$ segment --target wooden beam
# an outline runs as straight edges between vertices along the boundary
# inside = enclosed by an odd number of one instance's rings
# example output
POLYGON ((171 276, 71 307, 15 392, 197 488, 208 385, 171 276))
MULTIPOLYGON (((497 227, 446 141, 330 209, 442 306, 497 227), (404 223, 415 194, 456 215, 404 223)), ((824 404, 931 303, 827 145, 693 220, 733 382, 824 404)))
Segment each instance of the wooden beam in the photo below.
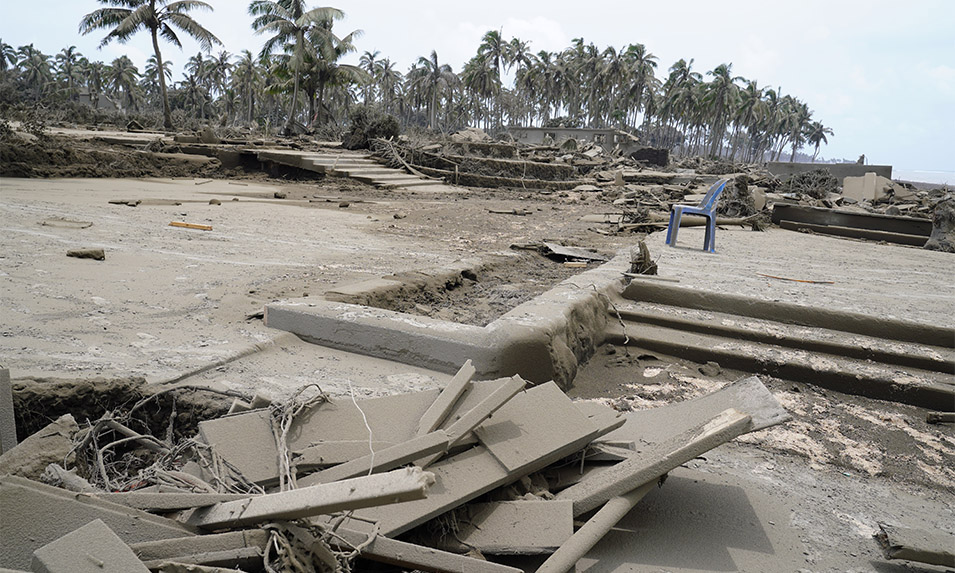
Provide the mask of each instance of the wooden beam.
MULTIPOLYGON (((363 558, 399 567, 403 569, 414 569, 439 573, 454 572, 481 573, 521 573, 521 570, 503 565, 392 539, 378 535, 359 553, 363 558)), ((338 545, 342 548, 355 547, 368 541, 367 534, 340 528, 336 533, 342 538, 338 545)))
POLYGON ((449 444, 448 435, 443 431, 439 430, 434 432, 420 436, 406 442, 378 451, 373 455, 368 455, 301 478, 297 482, 300 487, 310 486, 321 483, 328 483, 389 470, 408 464, 422 457, 447 451, 449 444))
POLYGON ((573 570, 577 562, 605 536, 656 484, 655 480, 625 494, 611 499, 566 542, 562 545, 537 569, 537 573, 563 573, 573 570))
POLYGON ((174 221, 169 223, 169 226, 206 231, 210 231, 214 228, 210 225, 198 224, 182 222, 174 221))
POLYGON ((467 360, 443 390, 421 418, 415 435, 424 435, 434 431, 444 422, 454 405, 461 397, 468 388, 472 379, 476 372, 471 360, 467 360))
POLYGON ((407 501, 425 499, 428 488, 434 483, 434 475, 419 468, 405 468, 390 472, 294 490, 251 497, 246 499, 220 503, 213 506, 196 510, 186 521, 188 525, 209 529, 245 526, 268 520, 287 520, 332 513, 339 511, 379 506, 407 501))
POLYGON ((558 494, 556 499, 574 501, 574 515, 578 516, 599 507, 610 500, 658 478, 684 463, 748 431, 751 423, 751 417, 734 409, 728 409, 701 425, 657 443, 650 444, 627 460, 598 473, 592 474, 585 479, 558 494))

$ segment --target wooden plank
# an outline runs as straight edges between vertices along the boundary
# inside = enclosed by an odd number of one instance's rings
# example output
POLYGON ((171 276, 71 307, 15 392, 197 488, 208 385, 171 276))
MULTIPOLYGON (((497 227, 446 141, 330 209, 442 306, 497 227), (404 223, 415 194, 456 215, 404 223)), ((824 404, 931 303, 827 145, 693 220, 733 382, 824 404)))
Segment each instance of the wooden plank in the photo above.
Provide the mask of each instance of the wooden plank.
POLYGON ((442 541, 440 547, 450 551, 465 552, 473 548, 490 555, 531 555, 552 553, 568 541, 574 533, 573 524, 572 503, 565 501, 504 501, 498 502, 474 504, 467 507, 467 513, 461 520, 458 532, 442 541))
POLYGON ((410 463, 424 456, 447 451, 449 444, 449 436, 443 431, 440 430, 411 439, 407 442, 377 452, 373 455, 368 455, 301 478, 297 481, 299 488, 321 483, 328 483, 356 477, 366 474, 387 471, 410 463))
POLYGON ((293 452, 293 463, 299 473, 313 471, 345 463, 368 455, 370 450, 376 453, 387 448, 397 445, 390 441, 376 440, 370 443, 367 439, 358 440, 346 440, 324 441, 316 443, 298 452, 293 452))
POLYGON ((483 423, 506 404, 526 386, 526 381, 519 376, 514 376, 506 381, 489 396, 463 415, 447 428, 446 432, 449 437, 451 446, 458 444, 465 436, 483 423))
POLYGON ((571 500, 574 504, 574 515, 578 516, 597 508, 614 498, 625 494, 644 484, 651 482, 684 463, 746 432, 751 422, 750 416, 733 409, 728 409, 701 425, 657 443, 648 445, 628 460, 617 464, 599 473, 592 474, 557 495, 557 500, 571 500))
POLYGON ((434 402, 420 419, 416 432, 417 436, 424 435, 434 431, 444 422, 453 407, 469 387, 471 380, 476 372, 471 360, 467 360, 441 392, 434 402))
MULTIPOLYGON (((481 573, 521 573, 522 570, 482 560, 388 538, 379 535, 363 548, 360 555, 364 558, 409 570, 419 570, 439 573, 454 572, 481 573)), ((338 544, 339 548, 346 549, 360 545, 366 542, 368 538, 366 534, 346 529, 340 529, 336 532, 343 539, 338 544)))
POLYGON ((357 400, 358 407, 347 397, 321 404, 300 414, 291 425, 288 437, 288 448, 294 452, 302 451, 311 445, 326 441, 368 439, 368 430, 365 425, 366 418, 372 432, 371 441, 386 441, 395 444, 405 442, 415 436, 418 421, 439 395, 439 390, 426 391, 357 400))
MULTIPOLYGON (((363 519, 378 520, 382 535, 393 537, 463 504, 497 487, 511 483, 580 450, 593 440, 610 429, 594 427, 553 382, 531 388, 513 399, 520 399, 525 407, 518 410, 511 410, 510 415, 537 417, 547 422, 530 424, 525 427, 534 434, 519 436, 525 446, 510 463, 520 471, 509 471, 490 451, 487 446, 481 445, 451 457, 442 459, 428 469, 435 474, 435 487, 430 491, 427 499, 397 505, 386 508, 370 508, 356 511, 355 516, 363 519), (539 408, 538 404, 543 402, 544 397, 559 394, 567 404, 553 412, 539 408), (554 434, 562 436, 562 440, 549 439, 554 434), (568 432, 565 428, 577 428, 576 434, 568 432)), ((493 419, 496 423, 509 422, 508 428, 519 428, 517 420, 505 420, 500 409, 493 419)), ((363 529, 360 523, 351 520, 346 526, 355 529, 363 529)))
POLYGON ((879 523, 880 530, 876 537, 882 547, 887 559, 901 559, 945 567, 955 567, 955 535, 939 530, 930 531, 896 526, 883 523, 879 523))
POLYGON ((615 497, 610 500, 574 534, 569 540, 562 545, 537 569, 537 573, 564 573, 573 569, 578 561, 604 537, 623 517, 627 515, 640 500, 656 486, 656 482, 651 482, 621 496, 615 497))
POLYGON ((149 569, 139 560, 131 549, 101 520, 97 519, 33 551, 32 571, 39 573, 148 573, 149 569))
POLYGON ((419 468, 405 468, 390 472, 294 490, 252 497, 242 500, 221 503, 213 506, 196 510, 186 521, 189 525, 209 529, 244 526, 268 520, 289 520, 341 511, 424 499, 428 489, 434 482, 434 475, 419 468))
POLYGON ((531 451, 552 451, 560 448, 562 444, 574 441, 579 436, 586 434, 596 427, 595 423, 568 399, 556 384, 549 383, 534 388, 517 396, 506 404, 489 420, 476 429, 475 433, 480 441, 509 472, 520 474, 528 473, 525 466, 535 461, 525 453, 531 451))
POLYGON ((203 441, 213 447, 217 454, 231 464, 249 480, 260 485, 269 485, 277 482, 279 473, 278 452, 272 430, 270 413, 269 409, 261 409, 199 422, 199 434, 203 441))
POLYGON ((207 231, 211 231, 213 227, 211 225, 197 224, 182 222, 174 221, 169 223, 169 226, 191 229, 207 231))
POLYGON ((137 543, 129 545, 139 559, 146 562, 167 560, 188 563, 197 563, 196 560, 181 559, 186 556, 207 555, 215 553, 222 554, 227 552, 252 548, 263 552, 270 538, 268 531, 258 529, 231 532, 208 534, 184 538, 137 543))
POLYGON ((164 493, 154 492, 137 492, 98 493, 94 495, 104 500, 134 508, 155 512, 165 512, 207 506, 222 502, 248 498, 248 495, 238 494, 169 492, 164 493))

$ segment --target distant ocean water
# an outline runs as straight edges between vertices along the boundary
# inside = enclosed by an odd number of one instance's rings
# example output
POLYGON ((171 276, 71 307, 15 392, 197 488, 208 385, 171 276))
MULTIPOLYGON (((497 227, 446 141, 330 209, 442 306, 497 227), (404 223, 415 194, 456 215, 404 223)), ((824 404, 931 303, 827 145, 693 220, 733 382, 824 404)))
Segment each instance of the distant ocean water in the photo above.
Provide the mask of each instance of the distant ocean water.
POLYGON ((938 184, 947 184, 951 186, 955 186, 955 171, 923 170, 913 170, 893 168, 892 174, 892 178, 898 180, 938 184))

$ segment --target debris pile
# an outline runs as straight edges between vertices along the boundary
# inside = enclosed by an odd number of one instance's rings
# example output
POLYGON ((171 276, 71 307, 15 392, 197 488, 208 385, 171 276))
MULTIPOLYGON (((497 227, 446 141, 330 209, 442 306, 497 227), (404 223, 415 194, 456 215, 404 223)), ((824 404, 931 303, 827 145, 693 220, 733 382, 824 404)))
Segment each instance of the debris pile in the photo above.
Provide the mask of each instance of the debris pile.
POLYGON ((114 412, 81 425, 67 415, 0 456, 0 567, 57 573, 84 571, 345 571, 363 569, 365 560, 428 571, 520 571, 507 564, 509 555, 537 555, 543 571, 567 571, 645 495, 662 484, 667 472, 742 434, 786 422, 788 415, 756 377, 740 380, 712 394, 665 407, 623 415, 597 402, 573 402, 552 382, 531 387, 519 376, 489 381, 472 381, 475 371, 469 360, 443 389, 367 399, 331 399, 315 385, 304 387, 284 404, 236 400, 229 415, 200 422, 197 436, 173 441, 173 431, 162 437, 132 429, 131 418, 114 412), (578 518, 598 510, 575 534, 578 518))

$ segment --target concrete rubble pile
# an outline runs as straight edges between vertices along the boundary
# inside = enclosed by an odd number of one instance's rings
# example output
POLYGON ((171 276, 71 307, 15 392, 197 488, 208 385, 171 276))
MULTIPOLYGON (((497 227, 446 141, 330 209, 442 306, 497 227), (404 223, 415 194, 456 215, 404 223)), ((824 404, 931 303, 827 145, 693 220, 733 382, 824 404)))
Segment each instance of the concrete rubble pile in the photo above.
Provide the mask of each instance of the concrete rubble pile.
POLYGON ((55 573, 105 571, 360 571, 376 561, 405 570, 499 572, 527 569, 528 558, 537 571, 567 571, 649 492, 663 485, 668 472, 737 436, 787 421, 790 417, 756 377, 743 379, 709 395, 655 409, 622 414, 598 402, 572 402, 554 382, 532 386, 518 376, 477 382, 469 360, 443 389, 365 399, 329 398, 315 385, 302 388, 284 404, 236 401, 228 415, 199 422, 197 436, 177 442, 134 430, 130 419, 109 416, 80 425, 68 414, 0 456, 0 568, 55 573))

